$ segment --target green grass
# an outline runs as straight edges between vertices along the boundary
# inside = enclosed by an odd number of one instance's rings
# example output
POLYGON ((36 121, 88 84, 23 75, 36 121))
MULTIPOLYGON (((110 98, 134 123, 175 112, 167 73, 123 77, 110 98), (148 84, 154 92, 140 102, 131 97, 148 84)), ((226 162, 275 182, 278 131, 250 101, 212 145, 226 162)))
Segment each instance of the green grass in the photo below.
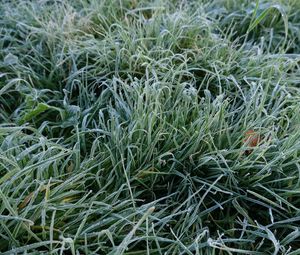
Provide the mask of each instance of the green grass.
POLYGON ((300 40, 300 2, 296 0, 269 1, 231 0, 200 1, 155 0, 73 0, 7 1, 3 0, 0 8, 0 254, 109 254, 140 255, 187 254, 191 255, 218 254, 300 254, 300 40), (245 139, 251 129, 260 139, 254 148, 245 139))

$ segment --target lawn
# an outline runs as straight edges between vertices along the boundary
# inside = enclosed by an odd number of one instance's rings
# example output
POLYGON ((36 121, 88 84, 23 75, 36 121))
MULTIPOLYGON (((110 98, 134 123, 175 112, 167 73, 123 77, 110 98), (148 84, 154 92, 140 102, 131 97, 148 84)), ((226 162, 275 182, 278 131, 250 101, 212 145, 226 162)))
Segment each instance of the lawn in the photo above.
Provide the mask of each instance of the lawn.
POLYGON ((36 254, 69 255, 186 255, 249 254, 300 255, 300 0, 295 0, 140 0, 2 0, 0 6, 0 254, 7 255, 36 254))

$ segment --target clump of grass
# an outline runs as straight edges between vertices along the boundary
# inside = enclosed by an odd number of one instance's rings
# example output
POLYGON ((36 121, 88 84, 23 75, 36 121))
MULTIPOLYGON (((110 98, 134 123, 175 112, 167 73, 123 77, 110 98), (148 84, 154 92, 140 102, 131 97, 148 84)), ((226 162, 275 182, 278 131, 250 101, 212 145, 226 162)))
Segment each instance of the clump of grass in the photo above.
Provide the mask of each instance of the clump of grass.
POLYGON ((0 253, 5 254, 229 254, 299 254, 299 217, 300 198, 299 149, 299 75, 298 20, 299 14, 298 1, 186 1, 136 1, 132 0, 96 1, 77 0, 73 1, 7 1, 0 6, 0 121, 0 253))

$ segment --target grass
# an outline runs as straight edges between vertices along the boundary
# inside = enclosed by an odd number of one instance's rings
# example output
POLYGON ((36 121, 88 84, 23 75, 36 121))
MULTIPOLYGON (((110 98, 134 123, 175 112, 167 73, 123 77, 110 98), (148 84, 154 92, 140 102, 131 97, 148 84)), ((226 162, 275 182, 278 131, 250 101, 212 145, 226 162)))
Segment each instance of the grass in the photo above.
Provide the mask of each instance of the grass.
POLYGON ((122 254, 127 255, 162 254, 284 254, 293 255, 300 254, 300 114, 300 71, 300 4, 298 0, 280 1, 220 0, 210 1, 82 0, 62 1, 54 0, 28 1, 3 1, 0 7, 0 237, 0 254, 122 254))

